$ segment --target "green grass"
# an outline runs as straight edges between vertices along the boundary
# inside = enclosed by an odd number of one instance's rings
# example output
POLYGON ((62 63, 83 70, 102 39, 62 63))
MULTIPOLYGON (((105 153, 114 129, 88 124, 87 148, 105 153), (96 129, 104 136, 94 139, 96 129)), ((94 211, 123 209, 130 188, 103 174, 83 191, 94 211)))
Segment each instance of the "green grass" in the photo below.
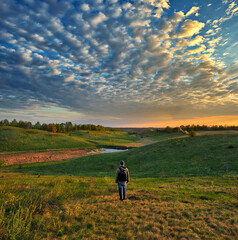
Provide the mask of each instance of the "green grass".
POLYGON ((125 146, 125 145, 139 140, 140 139, 132 136, 130 136, 127 132, 119 131, 121 132, 105 131, 90 131, 82 130, 80 131, 72 132, 72 136, 74 136, 82 138, 97 145, 106 146, 125 146))
POLYGON ((126 132, 117 132, 107 131, 103 132, 97 131, 81 131, 73 132, 69 134, 56 133, 52 133, 40 130, 28 129, 29 130, 13 127, 0 127, 0 152, 25 151, 35 151, 51 149, 72 148, 77 148, 98 147, 103 145, 116 146, 124 146, 130 143, 134 142, 138 140, 138 138, 132 137, 126 132))
POLYGON ((144 132, 138 134, 138 135, 144 138, 148 138, 155 141, 162 141, 166 140, 170 138, 181 137, 182 137, 186 136, 181 133, 167 133, 152 131, 146 131, 144 132))
POLYGON ((18 166, 3 166, 0 175, 0 239, 124 239, 203 239, 207 240, 216 239, 221 240, 225 239, 236 240, 238 236, 238 134, 223 134, 219 135, 199 136, 192 138, 174 138, 124 152, 90 156, 57 162, 23 164, 20 169, 18 166), (120 160, 124 160, 130 171, 131 180, 127 188, 127 201, 122 202, 118 200, 117 185, 113 182, 116 169, 120 160))
POLYGON ((194 176, 205 176, 231 174, 238 174, 238 163, 237 159, 238 153, 238 134, 224 134, 219 135, 199 136, 192 138, 171 139, 142 147, 129 150, 124 152, 99 155, 94 155, 58 162, 54 162, 27 164, 23 164, 20 169, 16 165, 3 168, 6 170, 36 174, 37 173, 49 175, 66 175, 94 176, 101 177, 103 176, 114 177, 114 171, 121 159, 124 160, 129 169, 132 169, 131 173, 132 177, 171 177, 194 176))
POLYGON ((0 127, 0 152, 23 151, 31 151, 42 150, 62 148, 85 148, 94 146, 94 145, 84 140, 79 138, 73 137, 63 134, 46 132, 41 130, 29 129, 28 130, 14 127, 0 127))
POLYGON ((238 207, 237 194, 238 176, 232 176, 179 178, 162 178, 132 179, 127 189, 128 200, 122 203, 118 199, 117 187, 113 178, 62 176, 38 176, 7 173, 2 175, 0 179, 0 239, 7 239, 137 239, 232 239, 236 239, 238 232, 238 224, 237 211, 238 207))

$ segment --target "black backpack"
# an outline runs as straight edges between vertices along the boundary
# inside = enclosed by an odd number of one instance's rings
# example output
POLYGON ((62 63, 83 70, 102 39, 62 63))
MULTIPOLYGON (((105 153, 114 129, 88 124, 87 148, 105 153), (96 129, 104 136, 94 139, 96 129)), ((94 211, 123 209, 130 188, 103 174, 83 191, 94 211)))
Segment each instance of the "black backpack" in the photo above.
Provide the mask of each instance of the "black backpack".
POLYGON ((126 168, 119 168, 120 172, 119 170, 118 176, 118 180, 121 182, 123 182, 127 181, 127 177, 126 168))

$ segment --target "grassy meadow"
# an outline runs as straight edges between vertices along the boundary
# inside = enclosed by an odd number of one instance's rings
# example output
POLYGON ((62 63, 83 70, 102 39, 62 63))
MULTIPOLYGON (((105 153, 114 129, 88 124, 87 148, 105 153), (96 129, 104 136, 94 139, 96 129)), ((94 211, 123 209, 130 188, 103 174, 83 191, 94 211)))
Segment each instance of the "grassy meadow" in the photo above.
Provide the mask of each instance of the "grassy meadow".
POLYGON ((68 148, 84 148, 91 147, 94 145, 81 138, 78 138, 59 133, 51 133, 46 131, 31 129, 26 130, 21 128, 13 127, 0 127, 0 152, 24 151, 40 151, 49 149, 68 148))
POLYGON ((0 213, 0 233, 1 239, 237 239, 238 230, 237 199, 238 194, 237 190, 238 176, 165 178, 132 179, 128 186, 127 200, 122 202, 118 200, 117 188, 113 178, 105 177, 46 176, 15 174, 2 174, 0 181, 1 204, 0 213))
POLYGON ((78 148, 99 147, 101 145, 124 146, 128 144, 139 140, 138 138, 130 136, 128 133, 124 132, 100 131, 87 131, 83 130, 74 132, 68 134, 58 133, 51 133, 46 131, 31 129, 26 130, 21 128, 13 127, 0 127, 0 152, 25 151, 41 151, 50 149, 73 148, 78 148))
POLYGON ((127 151, 116 153, 98 155, 94 155, 57 162, 47 162, 43 163, 23 164, 20 169, 17 165, 5 167, 6 170, 24 173, 47 175, 62 175, 89 176, 102 177, 106 176, 110 177, 114 177, 114 171, 120 160, 125 160, 126 164, 131 171, 131 176, 135 178, 166 177, 201 176, 207 176, 233 174, 238 174, 238 134, 222 134, 218 135, 199 136, 191 138, 174 138, 137 148, 131 149, 127 151))
POLYGON ((24 164, 20 167, 16 165, 3 167, 0 172, 0 239, 219 239, 238 239, 238 134, 221 134, 219 135, 199 136, 188 138, 183 138, 164 136, 164 140, 143 147, 131 149, 124 152, 95 155, 56 162, 24 164), (127 200, 122 202, 118 200, 117 186, 114 182, 114 175, 120 160, 125 160, 126 164, 130 171, 131 179, 127 189, 127 200))
POLYGON ((103 147, 108 146, 112 147, 113 146, 124 146, 128 144, 132 143, 139 140, 139 138, 138 137, 130 136, 127 132, 121 131, 97 131, 79 130, 81 131, 72 132, 72 136, 73 136, 85 139, 86 140, 91 143, 95 144, 100 147, 101 146, 103 147))

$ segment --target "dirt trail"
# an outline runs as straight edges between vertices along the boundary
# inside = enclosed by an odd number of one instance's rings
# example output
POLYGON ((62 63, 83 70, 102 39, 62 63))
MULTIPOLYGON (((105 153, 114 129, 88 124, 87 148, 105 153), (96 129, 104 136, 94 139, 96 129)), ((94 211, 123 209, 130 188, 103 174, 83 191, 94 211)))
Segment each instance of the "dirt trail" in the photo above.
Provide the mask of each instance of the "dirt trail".
POLYGON ((157 142, 156 140, 153 140, 149 138, 141 138, 139 141, 131 143, 125 144, 126 147, 139 147, 151 144, 157 142))
POLYGON ((98 150, 90 151, 79 149, 62 149, 58 150, 52 150, 44 152, 37 152, 17 153, 0 153, 0 159, 5 161, 4 164, 5 165, 21 164, 26 163, 40 162, 59 161, 66 159, 74 158, 84 156, 95 154, 99 154, 102 153, 102 150, 98 150))

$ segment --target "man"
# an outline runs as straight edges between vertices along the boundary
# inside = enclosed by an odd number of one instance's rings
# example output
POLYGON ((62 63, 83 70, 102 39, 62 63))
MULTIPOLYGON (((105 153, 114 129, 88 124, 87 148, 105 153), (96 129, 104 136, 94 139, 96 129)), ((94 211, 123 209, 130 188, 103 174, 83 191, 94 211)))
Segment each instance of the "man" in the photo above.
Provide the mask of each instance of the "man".
POLYGON ((117 169, 116 173, 115 182, 118 183, 118 188, 119 192, 120 200, 125 200, 126 198, 126 183, 130 182, 129 181, 129 171, 125 166, 124 161, 120 161, 120 167, 117 169), (123 191, 123 195, 122 197, 122 193, 123 191))

